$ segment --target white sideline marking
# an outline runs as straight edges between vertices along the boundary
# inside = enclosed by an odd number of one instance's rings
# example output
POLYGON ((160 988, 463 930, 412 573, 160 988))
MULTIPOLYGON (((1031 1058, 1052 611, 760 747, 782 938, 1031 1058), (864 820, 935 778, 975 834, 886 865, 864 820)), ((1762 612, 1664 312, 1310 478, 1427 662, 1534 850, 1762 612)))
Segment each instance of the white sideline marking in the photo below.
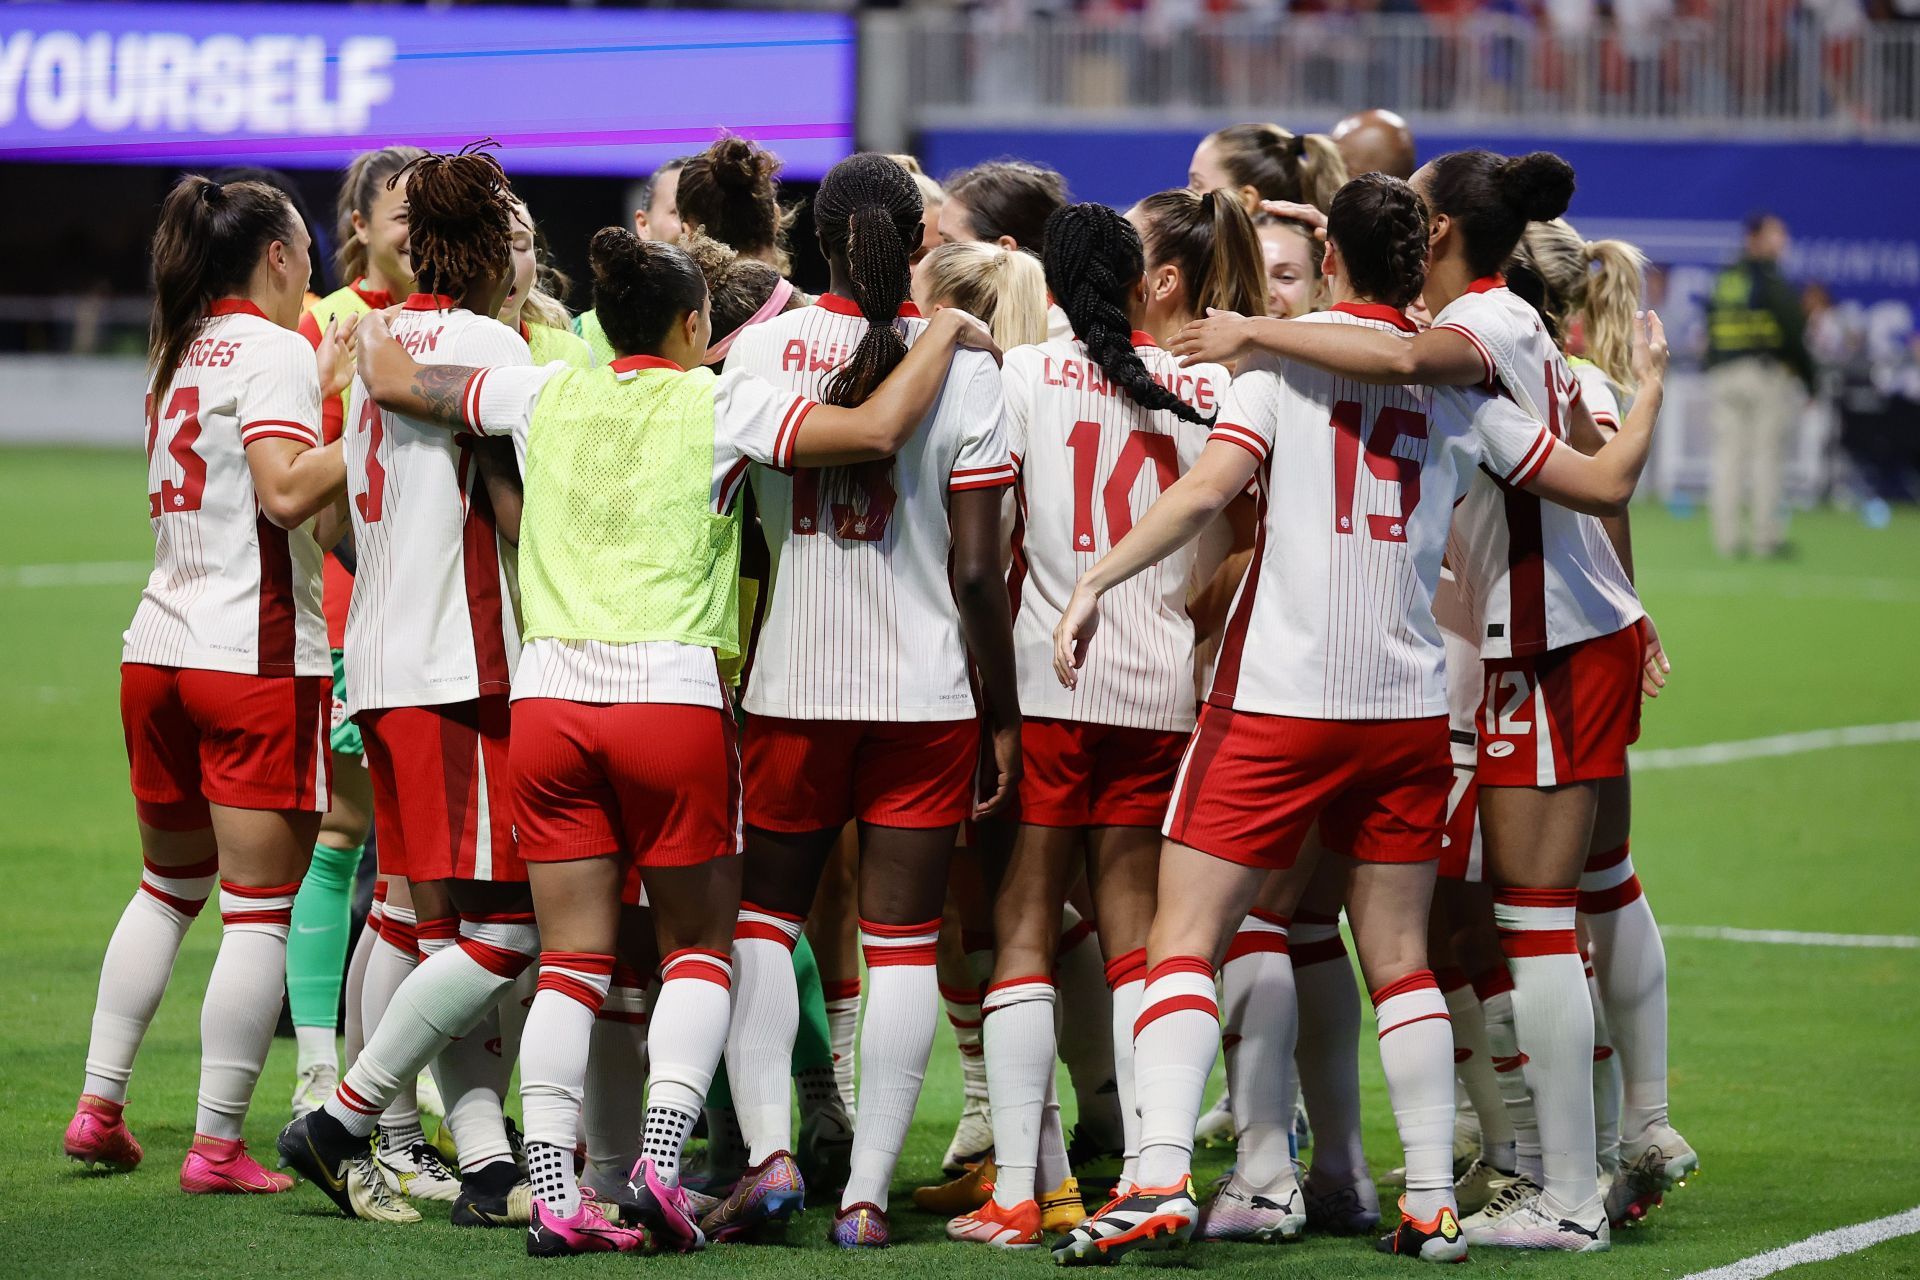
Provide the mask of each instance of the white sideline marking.
POLYGON ((79 562, 6 566, 0 566, 0 588, 33 588, 79 586, 121 585, 145 582, 152 573, 152 562, 79 562))
POLYGON ((1851 726, 1684 747, 1631 751, 1630 764, 1634 771, 1656 770, 1728 763, 1752 759, 1785 756, 1833 748, 1920 741, 1920 721, 1851 726))
POLYGON ((1796 1243, 1723 1266, 1687 1275, 1680 1280, 1756 1280, 1802 1264, 1828 1260, 1861 1251, 1884 1241, 1920 1233, 1920 1207, 1876 1220, 1818 1234, 1796 1243))
POLYGON ((1904 935, 1868 935, 1776 930, 1760 930, 1715 926, 1661 925, 1660 931, 1664 937, 1675 938, 1805 946, 1819 946, 1853 948, 1920 949, 1920 936, 1904 935))

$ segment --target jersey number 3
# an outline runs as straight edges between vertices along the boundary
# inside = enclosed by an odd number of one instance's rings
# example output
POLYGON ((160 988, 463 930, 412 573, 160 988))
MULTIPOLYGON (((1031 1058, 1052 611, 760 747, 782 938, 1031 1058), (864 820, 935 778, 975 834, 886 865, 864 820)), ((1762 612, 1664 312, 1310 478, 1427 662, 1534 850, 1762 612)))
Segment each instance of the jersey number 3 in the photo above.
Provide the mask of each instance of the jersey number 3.
POLYGON ((193 449, 202 431, 198 415, 200 405, 198 387, 186 386, 173 389, 168 399, 165 414, 153 416, 150 421, 148 452, 150 458, 158 435, 162 415, 169 426, 168 454, 181 469, 182 481, 161 480, 158 491, 149 493, 150 517, 200 511, 207 478, 207 463, 193 449))
POLYGON ((377 402, 370 397, 365 400, 357 427, 360 432, 370 434, 365 459, 367 486, 365 492, 354 495, 354 502, 364 522, 370 524, 378 522, 382 519, 385 471, 378 458, 383 437, 384 418, 377 402))
MULTIPOLYGON (((1393 447, 1399 438, 1427 439, 1428 418, 1417 412, 1389 406, 1382 408, 1364 442, 1365 465, 1371 474, 1383 482, 1398 483, 1400 499, 1396 514, 1366 514, 1370 537, 1379 541, 1406 542, 1406 525, 1419 501, 1421 461, 1393 454, 1393 447)), ((1332 425, 1336 433, 1334 456, 1335 484, 1334 515, 1336 533, 1354 533, 1356 477, 1361 453, 1363 406, 1355 401, 1339 401, 1332 408, 1332 425)))
MULTIPOLYGON (((1176 441, 1169 435, 1136 430, 1129 432, 1100 495, 1106 513, 1108 545, 1118 544, 1133 527, 1130 495, 1142 471, 1151 461, 1161 493, 1171 487, 1179 477, 1176 441)), ((1074 486, 1073 547, 1076 552, 1092 552, 1098 549, 1094 526, 1093 505, 1102 432, 1101 424, 1085 420, 1077 422, 1066 440, 1073 457, 1074 486)))

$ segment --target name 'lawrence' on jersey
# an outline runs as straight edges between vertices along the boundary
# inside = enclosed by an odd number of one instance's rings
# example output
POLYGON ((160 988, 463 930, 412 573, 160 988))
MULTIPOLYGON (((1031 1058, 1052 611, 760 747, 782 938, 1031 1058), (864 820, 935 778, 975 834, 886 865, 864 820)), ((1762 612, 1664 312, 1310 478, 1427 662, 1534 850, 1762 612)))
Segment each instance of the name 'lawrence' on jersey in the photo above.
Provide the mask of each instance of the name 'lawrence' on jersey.
MULTIPOLYGON (((441 705, 508 692, 519 648, 519 626, 512 549, 500 539, 475 452, 447 429, 382 410, 356 379, 345 421, 349 500, 358 563, 346 633, 345 666, 350 710, 441 705)), ((496 320, 454 307, 449 298, 415 294, 392 321, 393 337, 420 363, 487 367, 530 364, 526 341, 496 320)))
MULTIPOLYGON (((1081 574, 1123 538, 1159 496, 1189 470, 1206 445, 1210 427, 1138 405, 1094 362, 1079 339, 1058 338, 1006 352, 1003 371, 1007 400, 1007 436, 1020 476, 1021 535, 1010 585, 1013 596, 1021 707, 1025 715, 1165 731, 1189 731, 1195 723, 1194 629, 1187 607, 1198 543, 1191 543, 1109 592, 1102 600, 1102 628, 1072 691, 1062 688, 1051 669, 1052 634, 1081 574)), ((1183 368, 1146 333, 1134 333, 1133 346, 1153 377, 1206 417, 1213 417, 1231 379, 1224 367, 1206 364, 1183 368)))
POLYGON ((246 454, 248 444, 278 438, 320 446, 321 394, 313 350, 297 332, 275 324, 250 302, 225 298, 215 303, 161 396, 148 395, 146 436, 150 517, 155 541, 154 568, 123 641, 123 662, 269 676, 316 676, 331 671, 321 607, 322 556, 310 523, 285 531, 268 520, 260 506, 246 454))
MULTIPOLYGON (((1245 447, 1262 462, 1256 476, 1261 516, 1251 564, 1231 607, 1209 702, 1258 713, 1340 721, 1442 716, 1449 711, 1443 646, 1432 605, 1456 500, 1479 463, 1511 468, 1542 448, 1543 430, 1512 406, 1485 419, 1433 414, 1428 388, 1363 384, 1296 363, 1260 357, 1248 361, 1232 384, 1211 439, 1245 447)), ((1344 303, 1300 322, 1356 325, 1410 334, 1406 319, 1388 306, 1344 303)))
MULTIPOLYGON (((1015 478, 1002 427, 1003 408, 1000 371, 984 352, 956 352, 936 406, 890 462, 824 470, 753 467, 752 484, 772 559, 772 585, 757 635, 744 706, 750 714, 802 719, 932 722, 972 718, 975 713, 966 652, 948 574, 952 542, 947 506, 949 492, 1010 486, 1015 478)), ((852 302, 832 294, 742 331, 728 355, 727 372, 745 371, 804 397, 819 399, 832 372, 850 357, 868 325, 852 302)), ((894 323, 909 346, 926 330, 924 321, 903 317, 894 323)))
MULTIPOLYGON (((1456 516, 1448 560, 1472 612, 1481 620, 1481 656, 1491 658, 1534 655, 1621 630, 1644 614, 1636 593, 1598 519, 1543 500, 1518 488, 1513 477, 1491 468, 1476 476, 1456 516)), ((1581 386, 1533 308, 1494 277, 1479 280, 1435 318, 1435 328, 1458 332, 1472 343, 1485 362, 1486 382, 1479 388, 1448 387, 1436 389, 1437 406, 1453 413, 1487 414, 1494 400, 1510 400, 1551 433, 1541 456, 1522 469, 1535 469, 1549 451, 1567 441, 1569 413, 1582 396, 1581 386)))

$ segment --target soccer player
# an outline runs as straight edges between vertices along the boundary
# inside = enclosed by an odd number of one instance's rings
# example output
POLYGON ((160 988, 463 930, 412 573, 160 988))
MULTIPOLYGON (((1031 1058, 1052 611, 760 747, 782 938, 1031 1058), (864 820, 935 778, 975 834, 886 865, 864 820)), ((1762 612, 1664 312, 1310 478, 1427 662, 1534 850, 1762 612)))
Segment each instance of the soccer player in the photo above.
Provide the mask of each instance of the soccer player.
MULTIPOLYGON (((1542 1151, 1540 1193, 1497 1199, 1465 1226, 1470 1240, 1492 1246, 1597 1251, 1610 1246, 1607 1212, 1598 1188, 1592 1090, 1593 1014, 1575 931, 1579 880, 1587 857, 1599 781, 1624 775, 1627 745, 1636 736, 1643 665, 1659 661, 1628 574, 1598 519, 1514 491, 1517 479, 1498 470, 1476 476, 1454 525, 1449 562, 1480 621, 1485 684, 1478 720, 1480 819, 1501 942, 1511 965, 1517 1046, 1536 1107, 1542 1151)), ((1552 467, 1566 439, 1598 442, 1576 381, 1535 310, 1509 290, 1499 274, 1528 224, 1564 214, 1575 184, 1570 165, 1548 152, 1509 159, 1483 150, 1445 154, 1416 173, 1414 184, 1432 209, 1431 269, 1424 295, 1435 325, 1408 342, 1356 331, 1218 317, 1190 327, 1180 347, 1189 357, 1213 358, 1251 346, 1369 384, 1414 381, 1439 387, 1442 399, 1458 399, 1470 388, 1504 394, 1549 431, 1527 466, 1552 467)))
MULTIPOLYGON (((1131 1149, 1134 1105, 1130 1044, 1154 894, 1159 826, 1194 716, 1193 624, 1186 610, 1195 553, 1184 547, 1113 597, 1115 645, 1095 656, 1076 691, 1063 690, 1051 674, 1052 631, 1083 569, 1108 549, 1197 458, 1230 375, 1218 366, 1182 370, 1145 329, 1152 291, 1140 234, 1131 223, 1104 205, 1079 204, 1052 215, 1046 229, 1046 278, 1077 336, 1009 351, 1004 368, 1009 446, 1020 473, 1021 553, 1015 578, 1024 771, 1020 791, 1020 831, 996 897, 994 971, 983 1002, 986 1063, 994 1130, 992 1200, 947 1224, 950 1238, 1010 1249, 1034 1249, 1042 1243, 1042 1204, 1036 1171, 1051 1100, 1055 1052, 1055 955, 1070 882, 1084 869, 1091 888, 1112 997, 1114 1064, 1125 1148, 1131 1149)), ((1237 202, 1223 202, 1240 226, 1251 250, 1252 230, 1237 202)), ((1260 288, 1250 257, 1244 273, 1260 288)))
POLYGON ((1312 227, 1298 220, 1261 212, 1254 220, 1267 272, 1267 299, 1266 314, 1288 318, 1296 317, 1321 308, 1324 300, 1320 273, 1320 246, 1312 227))
POLYGON ((546 364, 557 360, 576 367, 590 367, 595 362, 589 345, 571 330, 571 319, 562 300, 571 283, 552 266, 527 204, 517 198, 512 201, 512 235, 510 241, 514 277, 498 318, 527 342, 533 363, 546 364))
MULTIPOLYGON (((367 745, 382 868, 409 883, 424 961, 406 978, 332 1099, 282 1133, 281 1152, 352 1215, 375 1220, 416 1220, 412 1207, 336 1180, 315 1152, 360 1152, 397 1090, 436 1058, 461 1168, 454 1175, 417 1128, 403 1132, 383 1123, 378 1163, 404 1195, 450 1202, 455 1225, 490 1226, 527 1221, 530 1197, 512 1156, 500 1105, 513 1065, 500 1054, 497 1025, 482 1021, 535 956, 538 945, 523 865, 515 849, 508 782, 508 693, 520 642, 510 558, 472 450, 436 426, 386 411, 359 386, 351 407, 347 441, 358 572, 346 638, 350 703, 367 745)), ((483 153, 424 157, 388 181, 406 188, 417 286, 393 322, 397 338, 431 363, 527 364, 526 341, 495 319, 512 284, 512 197, 498 163, 483 153)))
MULTIPOLYGON (((848 1248, 887 1242, 887 1186, 904 1143, 932 1042, 937 1001, 934 955, 949 858, 962 820, 1000 812, 1019 781, 1019 715, 1000 541, 1000 493, 1015 477, 1001 428, 1002 396, 997 369, 972 355, 955 363, 938 409, 895 457, 817 469, 755 468, 753 488, 774 561, 773 586, 747 687, 745 885, 734 954, 739 978, 727 1069, 752 1163, 733 1196, 708 1221, 708 1231, 734 1230, 768 1212, 766 1189, 795 1190, 786 1079, 797 1009, 789 956, 832 848, 849 820, 861 821, 860 895, 863 949, 868 966, 852 1168, 831 1237, 848 1248), (968 661, 979 671, 997 776, 977 806, 973 795, 980 738, 968 661)), ((813 306, 778 316, 739 334, 729 355, 729 372, 745 371, 829 404, 860 405, 924 332, 924 321, 899 317, 909 290, 908 254, 920 237, 922 200, 908 173, 882 154, 858 154, 833 167, 819 190, 814 213, 833 288, 813 306)))
MULTIPOLYGON (((676 204, 679 174, 689 158, 683 157, 668 161, 653 172, 642 185, 642 203, 633 213, 634 233, 641 240, 679 241, 683 229, 676 204)), ((613 358, 612 349, 593 309, 588 309, 573 318, 572 331, 588 343, 595 364, 605 364, 613 358)))
POLYGON ((1257 213, 1263 200, 1309 204, 1327 213, 1332 197, 1347 180, 1348 172, 1335 141, 1323 134, 1295 135, 1275 124, 1251 123, 1227 127, 1206 136, 1197 146, 1190 163, 1189 186, 1198 193, 1226 189, 1241 201, 1249 215, 1257 213))
MULTIPOLYGON (((1657 326, 1644 364, 1648 391, 1617 439, 1594 459, 1554 448, 1552 434, 1513 405, 1491 397, 1434 413, 1434 397, 1418 386, 1365 386, 1292 364, 1253 358, 1238 376, 1200 461, 1081 582, 1056 632, 1055 671, 1070 688, 1077 680, 1107 592, 1183 543, 1256 476, 1264 518, 1253 564, 1236 600, 1213 686, 1174 786, 1134 1053, 1142 1145, 1136 1190, 1114 1201, 1054 1249, 1060 1262, 1107 1261, 1135 1248, 1184 1242, 1197 1216, 1189 1170, 1199 1097, 1220 1041, 1213 969, 1271 867, 1287 865, 1314 823, 1328 849, 1354 860, 1348 910, 1380 1028, 1380 1053, 1408 1167, 1398 1226, 1377 1242, 1382 1252, 1455 1262, 1467 1253, 1452 1197, 1453 1049, 1444 1002, 1425 960, 1426 923, 1450 782, 1444 655, 1431 610, 1454 500, 1479 465, 1535 491, 1596 507, 1624 504, 1646 460, 1664 355, 1657 326), (1284 441, 1287 466, 1269 463, 1284 441)), ((1329 215, 1330 245, 1324 268, 1336 299, 1333 311, 1297 322, 1234 320, 1244 333, 1288 325, 1411 345, 1403 309, 1424 284, 1428 230, 1421 201, 1404 182, 1372 174, 1343 188, 1329 215)), ((1243 343, 1210 343, 1244 356, 1243 343)))
POLYGON ((155 567, 123 642, 121 707, 145 871, 107 946, 81 1096, 63 1143, 70 1158, 124 1172, 142 1159, 122 1114, 135 1056, 168 983, 181 942, 218 882, 223 933, 203 1005, 201 1078, 193 1143, 180 1172, 182 1190, 197 1193, 273 1193, 293 1185, 246 1154, 242 1126, 280 1011, 290 913, 330 794, 326 638, 319 602, 322 553, 313 524, 345 491, 341 446, 321 444, 322 376, 332 383, 340 358, 340 326, 328 326, 318 357, 295 332, 310 273, 310 238, 290 202, 270 185, 187 176, 166 196, 152 248, 156 287, 147 411, 149 509, 155 540, 155 567))
POLYGON ((780 206, 777 176, 782 165, 777 156, 745 138, 730 136, 717 140, 704 151, 688 159, 679 171, 676 192, 677 214, 683 230, 699 230, 743 255, 768 263, 784 276, 792 270, 787 245, 789 232, 798 210, 780 206))
POLYGON ((732 369, 719 380, 701 366, 711 331, 706 286, 685 252, 606 228, 592 242, 596 309, 621 356, 594 370, 448 368, 416 365, 378 329, 361 351, 377 399, 450 428, 511 435, 529 478, 522 561, 528 643, 516 692, 515 804, 546 945, 522 1063, 529 1160, 538 1193, 526 1251, 537 1256, 638 1249, 647 1238, 638 1226, 614 1225, 574 1181, 574 1143, 590 1025, 611 979, 623 882, 638 863, 659 932, 663 981, 653 1009, 643 1157, 631 1176, 662 1243, 688 1249, 704 1242, 678 1182, 679 1157, 726 1040, 731 963, 726 950, 738 904, 741 779, 730 711, 714 658, 737 644, 738 499, 750 460, 773 466, 844 464, 887 457, 900 448, 942 391, 955 343, 983 331, 957 313, 936 322, 860 408, 829 407, 732 369))
POLYGON ((912 299, 922 315, 932 315, 939 307, 956 307, 986 322, 1003 351, 1047 339, 1047 291, 1043 271, 1036 255, 983 242, 960 242, 937 247, 920 260, 913 269, 912 299))
MULTIPOLYGON (((937 213, 940 243, 988 242, 1040 256, 1044 251, 1044 229, 1051 214, 1068 204, 1070 197, 1065 178, 1051 168, 1016 160, 988 161, 950 176, 945 183, 946 199, 937 213)), ((1064 310, 1049 297, 1049 338, 1070 337, 1071 331, 1064 310)))

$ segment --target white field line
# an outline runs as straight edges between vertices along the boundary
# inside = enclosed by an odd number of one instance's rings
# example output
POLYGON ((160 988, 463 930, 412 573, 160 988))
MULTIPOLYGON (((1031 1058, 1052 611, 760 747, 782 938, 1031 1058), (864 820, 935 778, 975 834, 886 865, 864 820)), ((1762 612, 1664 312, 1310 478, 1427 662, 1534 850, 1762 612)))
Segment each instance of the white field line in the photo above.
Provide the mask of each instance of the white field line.
POLYGON ((1758 1280, 1795 1266, 1829 1260, 1864 1250, 1884 1241, 1920 1233, 1920 1207, 1879 1219, 1818 1234, 1796 1243, 1723 1266, 1690 1274, 1680 1280, 1758 1280))
POLYGON ((1635 772, 1730 763, 1753 759, 1786 756, 1841 747, 1879 745, 1920 740, 1920 720, 1815 730, 1685 747, 1642 750, 1630 753, 1631 767, 1635 772))
POLYGON ((1760 930, 1715 926, 1661 925, 1660 932, 1667 938, 1804 946, 1838 947, 1845 948, 1920 949, 1920 936, 1904 935, 1870 935, 1774 930, 1760 930))
POLYGON ((86 586, 127 585, 145 582, 151 574, 153 566, 149 561, 135 562, 113 561, 109 562, 79 562, 25 565, 0 566, 0 588, 36 588, 86 586))

